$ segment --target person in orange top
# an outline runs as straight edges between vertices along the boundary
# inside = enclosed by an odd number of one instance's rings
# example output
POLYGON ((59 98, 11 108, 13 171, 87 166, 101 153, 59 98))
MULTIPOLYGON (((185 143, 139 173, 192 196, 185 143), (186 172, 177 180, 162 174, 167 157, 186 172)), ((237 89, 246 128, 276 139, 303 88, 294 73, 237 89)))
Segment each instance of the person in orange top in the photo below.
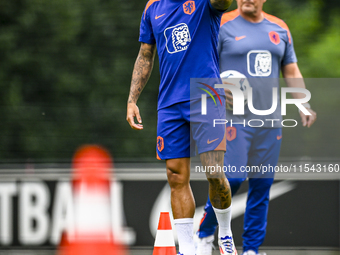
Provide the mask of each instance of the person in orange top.
MULTIPOLYGON (((306 88, 298 66, 292 39, 288 26, 280 19, 261 11, 266 0, 237 0, 238 8, 223 15, 219 35, 218 49, 220 60, 220 73, 227 73, 229 78, 238 73, 250 84, 253 92, 252 103, 255 109, 260 110, 272 109, 272 90, 279 87, 280 70, 288 87, 306 88)), ((276 166, 279 158, 282 134, 282 120, 280 104, 278 104, 276 110, 269 115, 260 116, 253 113, 245 106, 245 115, 233 115, 232 110, 227 110, 227 149, 224 161, 225 166, 235 167, 236 172, 226 172, 233 194, 237 192, 243 181, 249 178, 249 187, 247 204, 244 219, 243 248, 243 255, 256 255, 260 246, 264 240, 266 232, 269 197, 269 191, 274 179, 274 171, 264 174, 244 171, 245 167, 276 166), (256 124, 263 123, 261 127, 250 126, 249 120, 259 120, 256 124), (270 118, 274 121, 266 121, 270 118), (231 121, 238 124, 230 124, 231 121)), ((197 236, 197 248, 196 255, 211 255, 215 229, 217 225, 215 215, 208 200, 197 236)), ((316 114, 307 102, 304 106, 311 115, 300 114, 303 126, 311 126, 316 119, 316 114)), ((231 108, 233 103, 231 94, 226 91, 227 98, 226 102, 231 108)), ((292 93, 293 98, 302 98, 306 96, 301 93, 292 93)))

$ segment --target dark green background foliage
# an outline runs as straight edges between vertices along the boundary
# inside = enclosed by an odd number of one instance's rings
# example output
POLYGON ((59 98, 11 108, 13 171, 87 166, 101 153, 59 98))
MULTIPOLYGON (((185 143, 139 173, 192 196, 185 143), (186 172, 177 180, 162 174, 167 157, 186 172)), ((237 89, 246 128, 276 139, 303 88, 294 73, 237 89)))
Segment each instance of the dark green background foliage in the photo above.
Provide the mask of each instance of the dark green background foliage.
MULTIPOLYGON (((89 143, 98 143, 109 149, 117 160, 124 161, 153 159, 155 155, 156 129, 156 110, 159 79, 157 58, 153 73, 138 103, 143 119, 144 131, 132 131, 126 120, 126 102, 128 95, 133 65, 139 49, 138 37, 140 20, 146 1, 132 0, 0 0, 0 7, 0 145, 0 162, 46 161, 51 162, 60 162, 69 161, 78 145, 89 143)), ((284 19, 292 32, 301 70, 305 77, 340 77, 340 9, 338 1, 304 0, 268 0, 265 6, 265 11, 284 19)), ((328 84, 314 84, 311 87, 313 108, 318 111, 319 119, 313 128, 307 130, 300 127, 293 129, 285 129, 281 157, 291 157, 304 156, 337 157, 339 140, 338 132, 339 88, 328 84)), ((297 118, 296 109, 290 109, 288 117, 297 118)))

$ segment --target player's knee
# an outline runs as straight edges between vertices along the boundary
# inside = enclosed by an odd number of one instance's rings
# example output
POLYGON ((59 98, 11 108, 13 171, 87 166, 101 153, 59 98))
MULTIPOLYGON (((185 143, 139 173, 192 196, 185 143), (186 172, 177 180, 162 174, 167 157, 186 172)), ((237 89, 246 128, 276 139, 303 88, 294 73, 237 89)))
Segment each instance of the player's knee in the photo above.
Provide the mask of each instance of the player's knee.
POLYGON ((176 170, 171 169, 167 168, 167 174, 168 182, 171 188, 176 188, 184 186, 189 184, 189 177, 186 175, 176 170))
POLYGON ((187 185, 189 184, 189 173, 190 169, 187 164, 183 164, 182 162, 171 161, 173 162, 167 162, 167 176, 169 184, 171 188, 175 188, 187 185))
POLYGON ((179 175, 170 171, 171 170, 167 170, 167 174, 168 182, 171 188, 177 188, 181 186, 185 183, 184 179, 179 175))

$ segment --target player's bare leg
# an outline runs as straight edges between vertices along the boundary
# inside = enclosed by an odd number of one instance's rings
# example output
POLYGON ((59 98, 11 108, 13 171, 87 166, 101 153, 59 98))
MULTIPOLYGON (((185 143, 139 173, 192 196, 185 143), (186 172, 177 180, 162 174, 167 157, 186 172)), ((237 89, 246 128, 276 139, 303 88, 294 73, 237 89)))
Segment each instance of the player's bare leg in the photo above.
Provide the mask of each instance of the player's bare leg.
POLYGON ((228 254, 237 254, 233 241, 230 223, 231 221, 231 190, 227 179, 223 171, 224 155, 224 151, 211 151, 200 154, 200 158, 203 166, 206 170, 206 176, 209 182, 209 197, 212 205, 215 212, 216 216, 219 226, 218 237, 219 235, 219 243, 220 249, 223 249, 223 253, 228 254), (219 170, 212 171, 213 168, 207 168, 210 166, 220 166, 219 170))
POLYGON ((195 251, 193 239, 193 219, 195 208, 195 203, 189 181, 190 181, 190 158, 180 158, 178 159, 172 159, 166 160, 166 164, 168 181, 171 189, 171 204, 173 215, 175 220, 174 221, 177 232, 179 245, 179 253, 186 255, 194 255, 195 251))
POLYGON ((172 159, 166 160, 167 175, 169 184, 171 189, 171 203, 174 219, 185 218, 191 218, 194 216, 195 206, 194 198, 192 192, 189 182, 190 180, 190 158, 181 158, 179 159, 172 159))
POLYGON ((206 172, 206 176, 209 182, 209 196, 211 203, 214 208, 221 209, 225 209, 231 206, 231 191, 227 180, 223 171, 208 172, 208 166, 217 166, 215 165, 221 166, 221 169, 223 169, 224 155, 224 151, 210 151, 200 154, 200 157, 203 167, 206 167, 207 171, 206 172))

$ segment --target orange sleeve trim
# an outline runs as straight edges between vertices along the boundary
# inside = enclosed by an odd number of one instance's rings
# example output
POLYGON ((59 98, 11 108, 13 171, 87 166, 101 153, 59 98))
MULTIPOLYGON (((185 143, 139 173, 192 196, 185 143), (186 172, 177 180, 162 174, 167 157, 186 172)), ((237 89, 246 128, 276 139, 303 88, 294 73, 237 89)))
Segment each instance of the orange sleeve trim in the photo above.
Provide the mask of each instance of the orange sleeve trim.
POLYGON ((226 145, 227 141, 226 136, 227 138, 226 128, 224 128, 224 136, 222 140, 218 146, 213 150, 218 151, 226 151, 226 145))
POLYGON ((220 26, 221 26, 230 21, 235 19, 235 18, 239 16, 239 12, 237 8, 236 10, 231 11, 223 14, 222 17, 220 26))
POLYGON ((288 27, 286 23, 282 20, 272 15, 268 14, 264 12, 263 13, 264 17, 269 21, 276 24, 287 31, 287 34, 289 39, 289 43, 291 43, 291 35, 288 27))
POLYGON ((145 18, 146 12, 149 7, 155 2, 159 1, 161 0, 149 0, 145 8, 144 13, 144 20, 145 18))

